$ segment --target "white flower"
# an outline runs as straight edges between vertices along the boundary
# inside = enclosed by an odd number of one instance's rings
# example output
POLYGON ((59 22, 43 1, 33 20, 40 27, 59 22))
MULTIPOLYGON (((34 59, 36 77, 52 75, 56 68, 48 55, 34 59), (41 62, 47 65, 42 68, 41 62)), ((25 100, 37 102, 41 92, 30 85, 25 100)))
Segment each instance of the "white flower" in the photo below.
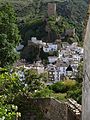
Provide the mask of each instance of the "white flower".
POLYGON ((0 117, 0 120, 5 120, 5 116, 4 115, 1 119, 0 117))

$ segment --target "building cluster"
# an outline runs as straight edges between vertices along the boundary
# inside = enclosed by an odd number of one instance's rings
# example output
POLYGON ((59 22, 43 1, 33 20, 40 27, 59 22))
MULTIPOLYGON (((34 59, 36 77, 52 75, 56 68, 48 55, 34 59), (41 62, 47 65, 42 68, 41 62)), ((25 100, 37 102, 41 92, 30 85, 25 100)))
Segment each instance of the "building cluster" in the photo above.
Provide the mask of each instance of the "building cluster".
MULTIPOLYGON (((79 47, 77 42, 75 42, 71 44, 70 44, 67 42, 61 42, 61 40, 65 39, 66 36, 73 37, 75 36, 75 29, 73 28, 74 29, 70 29, 63 31, 65 32, 61 34, 60 39, 57 39, 55 43, 48 43, 44 42, 41 40, 37 40, 37 38, 36 37, 32 37, 31 40, 28 40, 28 46, 33 45, 37 45, 41 48, 43 48, 43 51, 46 53, 48 53, 48 62, 47 66, 44 66, 43 62, 41 61, 37 61, 36 63, 30 64, 24 62, 26 61, 18 61, 16 66, 21 66, 22 64, 24 68, 29 69, 33 69, 38 70, 36 71, 40 74, 44 72, 47 72, 48 74, 48 83, 52 83, 63 80, 64 78, 68 76, 70 78, 74 79, 78 71, 78 67, 79 63, 83 60, 83 53, 84 51, 82 47, 79 47)), ((48 16, 56 15, 56 3, 48 3, 48 16)), ((19 50, 23 49, 24 46, 23 45, 20 45, 18 46, 17 47, 18 52, 19 50)), ((57 18, 57 20, 59 19, 61 18, 57 18)), ((40 48, 39 51, 40 54, 40 48)))
POLYGON ((64 42, 63 41, 61 50, 58 50, 58 55, 55 59, 54 58, 54 56, 51 56, 53 57, 51 58, 55 60, 48 61, 51 63, 47 65, 48 74, 49 80, 55 82, 63 80, 64 77, 68 77, 72 79, 74 79, 76 76, 78 72, 78 67, 80 63, 83 59, 83 53, 84 51, 82 47, 79 47, 77 43, 75 43, 71 44, 71 45, 66 42, 64 42))
POLYGON ((52 56, 48 56, 48 62, 47 66, 44 66, 42 62, 43 61, 37 61, 35 64, 35 62, 32 64, 25 63, 24 59, 22 64, 18 62, 21 65, 16 65, 18 66, 22 65, 24 68, 29 69, 33 69, 38 70, 36 71, 40 74, 46 72, 48 73, 48 84, 54 83, 62 80, 66 77, 68 77, 72 79, 74 79, 76 75, 78 72, 78 67, 79 63, 83 60, 83 53, 84 51, 82 47, 79 47, 77 42, 76 42, 72 44, 70 44, 66 42, 62 42, 62 46, 61 49, 58 49, 58 44, 56 43, 44 43, 41 41, 36 40, 36 38, 32 38, 31 42, 33 42, 35 44, 39 44, 43 46, 43 51, 47 53, 53 52, 57 52, 58 54, 57 56, 53 55, 52 56))

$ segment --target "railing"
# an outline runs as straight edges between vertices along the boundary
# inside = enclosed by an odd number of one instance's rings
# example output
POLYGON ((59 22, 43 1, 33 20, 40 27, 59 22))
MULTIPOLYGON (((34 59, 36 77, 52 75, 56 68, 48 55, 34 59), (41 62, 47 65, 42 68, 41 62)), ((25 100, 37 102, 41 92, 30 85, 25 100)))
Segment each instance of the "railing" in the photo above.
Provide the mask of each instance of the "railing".
POLYGON ((81 120, 81 116, 82 110, 81 105, 76 102, 76 101, 72 99, 68 99, 67 105, 68 109, 69 110, 74 114, 72 115, 76 115, 74 116, 78 119, 76 120, 81 120))

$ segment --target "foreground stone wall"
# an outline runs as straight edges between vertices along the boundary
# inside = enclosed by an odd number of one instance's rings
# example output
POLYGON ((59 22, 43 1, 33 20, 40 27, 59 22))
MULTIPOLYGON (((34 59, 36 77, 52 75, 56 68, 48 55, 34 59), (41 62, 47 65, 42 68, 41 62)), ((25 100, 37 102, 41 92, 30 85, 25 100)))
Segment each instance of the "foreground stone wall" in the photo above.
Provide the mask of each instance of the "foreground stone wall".
POLYGON ((29 99, 23 98, 23 100, 22 100, 23 102, 20 102, 19 106, 18 104, 19 110, 20 113, 21 111, 21 118, 18 120, 81 120, 81 116, 78 116, 74 114, 74 113, 68 104, 68 102, 66 103, 61 102, 53 98, 43 98, 33 99, 29 99))
POLYGON ((69 109, 68 110, 67 115, 67 120, 81 120, 81 115, 76 115, 73 113, 74 112, 69 109))
POLYGON ((19 107, 19 109, 22 115, 21 120, 67 120, 67 108, 65 103, 62 103, 56 100, 48 98, 41 98, 39 99, 30 99, 30 100, 25 102, 23 107, 21 107, 23 106, 19 107))

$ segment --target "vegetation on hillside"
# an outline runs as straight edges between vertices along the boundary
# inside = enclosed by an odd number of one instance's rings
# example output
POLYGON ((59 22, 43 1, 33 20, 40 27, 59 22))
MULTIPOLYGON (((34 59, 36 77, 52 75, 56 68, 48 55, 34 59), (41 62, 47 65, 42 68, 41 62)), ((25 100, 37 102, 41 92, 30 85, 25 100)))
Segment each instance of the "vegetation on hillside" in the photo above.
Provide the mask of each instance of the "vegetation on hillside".
POLYGON ((13 9, 9 4, 5 4, 4 6, 0 7, 0 66, 3 66, 1 67, 12 64, 17 58, 17 53, 15 49, 16 45, 18 45, 20 39, 18 27, 17 28, 15 13, 13 9))
POLYGON ((72 98, 77 101, 77 102, 81 104, 82 96, 82 84, 77 82, 74 80, 64 80, 66 81, 58 82, 50 86, 49 85, 49 89, 53 90, 54 92, 60 94, 58 93, 66 95, 64 97, 64 99, 68 98, 66 99, 71 98, 72 98))
MULTIPOLYGON (((17 21, 21 36, 22 40, 22 44, 27 45, 27 41, 31 39, 31 37, 37 37, 38 40, 42 40, 46 42, 54 42, 58 37, 59 36, 63 34, 63 35, 65 34, 65 30, 75 28, 76 32, 76 35, 73 37, 68 37, 67 35, 63 41, 66 41, 70 43, 78 41, 80 46, 81 44, 82 39, 83 27, 84 27, 83 22, 86 15, 87 7, 87 1, 85 0, 71 0, 67 1, 63 0, 59 0, 55 1, 57 6, 57 15, 55 16, 47 17, 47 8, 48 2, 53 2, 51 1, 43 0, 45 1, 39 0, 40 1, 34 0, 18 0, 20 1, 12 0, 6 2, 10 2, 15 10, 17 15, 17 21), (60 18, 58 21, 56 19, 57 17, 60 18), (46 29, 48 26, 49 31, 46 29)), ((39 51, 32 46, 30 49, 29 47, 27 48, 25 47, 21 55, 21 58, 23 58, 32 63, 33 60, 37 60, 37 51, 39 51), (28 56, 25 52, 28 48, 29 53, 28 56), (33 51, 33 49, 35 51, 35 55, 33 51)), ((3 35, 4 36, 0 36, 2 40, 3 39, 6 40, 7 38, 7 36, 3 35)), ((5 3, 6 1, 7 0, 2 0, 1 3, 5 3)), ((11 59, 16 59, 16 53, 15 56, 12 58, 11 59)), ((5 58, 2 62, 4 62, 5 58)), ((1 6, 3 5, 1 4, 0 4, 1 6)), ((10 53, 13 54, 13 53, 14 52, 10 53)), ((14 36, 13 39, 15 38, 14 36)), ((8 61, 11 62, 10 60, 8 61)), ((11 49, 13 48, 9 48, 11 49)), ((13 50, 9 50, 11 51, 13 50)), ((16 31, 17 33, 17 30, 16 31)))
POLYGON ((73 98, 74 99, 79 103, 81 104, 82 92, 82 88, 81 90, 82 84, 74 80, 67 79, 64 81, 58 82, 51 85, 47 87, 45 84, 46 79, 47 80, 45 76, 47 75, 43 74, 39 74, 34 70, 28 70, 22 67, 18 69, 13 69, 8 71, 7 69, 1 68, 0 69, 0 101, 0 118, 2 119, 9 120, 7 119, 11 120, 15 119, 16 115, 18 111, 19 106, 21 102, 23 103, 22 106, 23 107, 25 100, 26 99, 27 100, 31 98, 44 98, 53 97, 61 101, 65 101, 69 98, 73 98), (26 98, 24 99, 22 98, 26 98))
MULTIPOLYGON (((14 120, 18 111, 18 107, 23 99, 21 98, 25 97, 26 99, 30 98, 43 97, 53 97, 60 100, 66 100, 66 99, 71 97, 78 101, 80 104, 81 102, 81 83, 77 82, 73 80, 67 80, 63 82, 59 82, 52 85, 48 87, 45 84, 46 78, 45 74, 38 74, 36 71, 32 70, 27 70, 23 68, 17 69, 18 70, 14 69, 9 70, 2 68, 0 68, 0 119, 5 120, 14 120), (24 73, 24 77, 22 77, 20 73, 24 73)), ((15 49, 15 48, 18 44, 20 39, 19 31, 17 26, 16 21, 15 13, 13 9, 10 4, 5 4, 3 7, 1 4, 0 11, 0 67, 4 67, 5 66, 10 65, 16 60, 17 56, 15 49)), ((45 20, 44 22, 42 18, 43 18, 39 8, 41 3, 46 6, 47 2, 46 1, 37 3, 37 0, 36 0, 32 3, 33 5, 33 9, 35 9, 34 14, 31 15, 25 11, 25 15, 27 13, 27 15, 29 14, 30 16, 17 16, 21 18, 24 17, 24 21, 20 21, 19 24, 20 29, 22 34, 22 38, 24 37, 23 34, 26 35, 25 37, 29 38, 35 35, 36 35, 41 38, 45 35, 45 37, 47 33, 45 30, 45 20), (29 34, 29 30, 32 30, 29 36, 27 36, 29 34), (43 32, 42 33, 42 34, 39 33, 43 32), (41 36, 38 35, 40 34, 41 36)), ((54 17, 53 17, 48 20, 50 28, 55 35, 63 32, 65 28, 68 28, 73 26, 73 24, 67 22, 65 18, 61 17, 62 18, 60 23, 56 23, 54 19, 54 17), (59 25, 61 26, 59 29, 59 25)), ((21 5, 21 7, 26 4, 28 5, 27 2, 19 0, 20 1, 15 1, 11 0, 13 1, 8 1, 11 2, 17 6, 17 4, 21 5)), ((47 59, 47 54, 40 53, 42 60, 43 58, 47 59), (45 55, 44 57, 42 56, 45 55)), ((32 54, 32 58, 36 57, 37 52, 34 53, 36 54, 32 54)), ((81 72, 78 78, 82 79, 81 78, 82 74, 82 72, 81 72)), ((79 70, 83 69, 80 65, 79 70)), ((17 11, 18 14, 21 11, 17 11)), ((19 5, 17 8, 20 9, 19 5)), ((43 13, 43 8, 42 11, 43 13)))
MULTIPOLYGON (((50 0, 49 1, 47 0, 31 0, 33 1, 29 0, 24 0, 26 1, 22 0, 17 1, 15 0, 10 0, 6 1, 12 3, 17 14, 18 21, 20 26, 24 27, 23 28, 23 33, 25 33, 27 37, 25 39, 30 39, 32 32, 34 33, 34 36, 38 37, 37 34, 40 30, 43 31, 43 32, 40 37, 41 39, 43 34, 46 35, 45 29, 43 29, 43 25, 41 21, 38 25, 42 28, 37 29, 38 32, 37 31, 35 35, 35 29, 33 32, 33 30, 31 31, 30 25, 29 27, 25 27, 23 26, 27 26, 27 25, 28 21, 33 24, 32 25, 32 27, 34 22, 32 21, 37 21, 39 16, 40 17, 43 18, 45 16, 47 16, 47 6, 48 2, 56 2, 57 6, 57 14, 58 16, 62 16, 64 17, 66 22, 68 22, 68 23, 73 25, 76 29, 77 36, 78 36, 80 41, 82 40, 83 24, 84 19, 86 15, 87 9, 87 0, 68 0, 70 1, 62 0, 52 0, 54 1, 50 0), (31 33, 29 37, 27 34, 31 33), (25 22, 26 20, 27 22, 25 22), (28 32, 27 30, 28 28, 28 32)), ((2 0, 3 3, 3 1, 5 2, 6 0, 2 0)), ((22 37, 23 39, 25 38, 24 37, 22 37)), ((22 32, 22 29, 20 29, 21 30, 22 32)), ((21 35, 23 36, 23 34, 21 35)))

